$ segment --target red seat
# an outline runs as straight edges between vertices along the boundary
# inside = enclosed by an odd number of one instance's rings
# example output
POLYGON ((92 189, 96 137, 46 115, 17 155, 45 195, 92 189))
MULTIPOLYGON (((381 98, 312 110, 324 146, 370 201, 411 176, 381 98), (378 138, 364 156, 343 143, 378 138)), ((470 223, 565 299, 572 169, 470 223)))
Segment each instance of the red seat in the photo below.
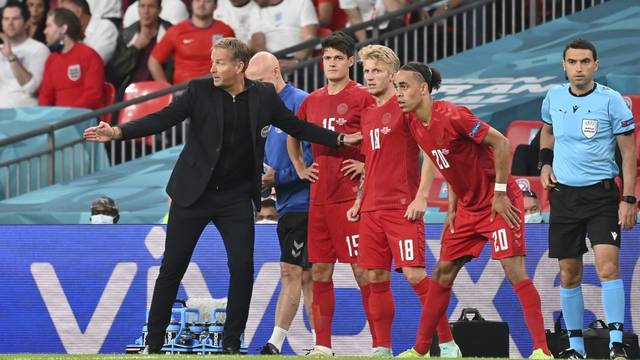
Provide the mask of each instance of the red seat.
POLYGON ((548 212, 549 210, 548 191, 543 189, 542 185, 538 176, 519 176, 514 178, 522 191, 531 191, 535 193, 538 199, 540 206, 542 212, 548 212))
POLYGON ((511 122, 507 127, 505 136, 507 137, 510 143, 511 150, 511 154, 513 154, 517 146, 521 144, 529 144, 543 124, 542 121, 536 120, 517 120, 511 122))
POLYGON ((438 207, 442 211, 446 212, 448 209, 448 184, 444 179, 440 177, 436 177, 433 181, 428 195, 427 202, 427 207, 438 207))
MULTIPOLYGON (((171 103, 173 99, 173 94, 171 93, 166 95, 159 97, 137 104, 126 107, 120 110, 118 124, 121 124, 141 118, 151 113, 159 111, 171 103)), ((125 90, 123 101, 125 101, 152 93, 171 86, 170 83, 153 81, 146 81, 140 82, 129 84, 125 90)), ((150 136, 146 138, 147 144, 151 146, 154 138, 150 136)))
MULTIPOLYGON (((103 83, 103 106, 106 107, 111 105, 115 103, 116 94, 116 90, 114 86, 108 82, 103 83)), ((111 124, 112 120, 112 113, 108 113, 101 116, 99 120, 106 122, 111 124)))

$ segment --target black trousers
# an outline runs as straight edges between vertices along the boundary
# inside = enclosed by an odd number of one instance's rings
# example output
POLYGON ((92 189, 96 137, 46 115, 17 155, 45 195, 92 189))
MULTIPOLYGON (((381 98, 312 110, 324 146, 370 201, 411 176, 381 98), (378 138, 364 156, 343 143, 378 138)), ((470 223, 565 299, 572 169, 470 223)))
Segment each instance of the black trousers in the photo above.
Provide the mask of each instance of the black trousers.
POLYGON ((179 288, 180 283, 186 271, 196 244, 206 225, 212 221, 222 236, 227 255, 230 280, 228 294, 227 313, 223 340, 225 348, 238 348, 240 344, 240 337, 246 326, 253 286, 254 218, 254 208, 249 189, 237 189, 220 191, 208 188, 197 202, 188 207, 182 207, 174 202, 170 208, 164 253, 158 277, 155 284, 149 316, 147 342, 150 352, 158 352, 163 347, 165 331, 171 319, 171 310, 179 288))

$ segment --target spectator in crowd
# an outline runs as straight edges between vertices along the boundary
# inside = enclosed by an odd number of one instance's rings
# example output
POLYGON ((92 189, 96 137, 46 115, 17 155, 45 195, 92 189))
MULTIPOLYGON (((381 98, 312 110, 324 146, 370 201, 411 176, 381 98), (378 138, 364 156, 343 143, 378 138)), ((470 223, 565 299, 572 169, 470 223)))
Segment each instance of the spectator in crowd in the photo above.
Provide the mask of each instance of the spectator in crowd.
POLYGON ((258 11, 258 6, 251 0, 218 0, 217 8, 214 14, 214 18, 228 24, 234 31, 238 39, 248 44, 250 39, 250 27, 249 23, 252 13, 258 11))
POLYGON ((521 144, 516 147, 513 154, 512 159, 511 174, 517 176, 537 176, 541 173, 538 167, 538 155, 540 148, 540 132, 539 130, 529 144, 521 144))
POLYGON ((10 0, 2 10, 2 28, 4 32, 0 32, 0 108, 8 108, 37 105, 35 94, 42 80, 44 65, 49 52, 45 45, 28 37, 27 26, 30 15, 26 5, 15 0, 10 0))
POLYGON ((119 209, 116 203, 112 198, 105 196, 101 196, 92 201, 91 206, 91 224, 115 224, 119 221, 120 217, 119 213, 119 209))
MULTIPOLYGON (((350 27, 352 26, 372 20, 385 14, 385 13, 397 10, 406 5, 406 0, 339 0, 340 7, 346 12, 350 27)), ((367 31, 373 31, 371 27, 364 30, 357 31, 355 35, 359 42, 365 41, 372 35, 367 33, 367 31)), ((390 30, 389 26, 390 22, 386 21, 378 25, 378 29, 382 31, 386 30, 390 30)), ((400 23, 391 27, 401 26, 403 25, 399 19, 400 23)))
MULTIPOLYGON (((254 0, 260 7, 250 21, 251 47, 254 52, 267 51, 273 53, 300 43, 316 36, 318 28, 318 20, 311 0, 254 0)), ((310 56, 313 49, 309 48, 298 52, 293 55, 294 60, 303 60, 310 56)), ((281 67, 288 64, 285 62, 281 62, 281 67)))
POLYGON ((318 16, 318 20, 320 28, 329 28, 332 32, 343 29, 346 25, 347 21, 347 14, 339 7, 339 0, 312 0, 318 16))
POLYGON ((78 18, 80 22, 84 36, 83 42, 88 46, 95 50, 100 56, 106 65, 111 59, 115 51, 118 35, 118 30, 113 23, 105 19, 96 16, 92 16, 87 0, 61 0, 60 7, 67 9, 74 13, 78 18))
POLYGON ((46 0, 27 0, 26 3, 28 7, 30 14, 29 20, 27 23, 27 32, 30 37, 44 44, 46 41, 44 34, 44 30, 46 23, 46 15, 49 10, 49 2, 46 0))
POLYGON ((278 223, 276 207, 275 208, 276 202, 271 198, 267 198, 261 201, 261 207, 260 211, 256 215, 255 220, 256 224, 276 224, 278 223))
POLYGON ((541 214, 541 208, 536 193, 530 190, 524 190, 522 191, 524 198, 524 205, 525 215, 524 217, 525 223, 542 223, 543 221, 541 214))
POLYGON ((211 66, 211 49, 214 44, 226 37, 235 37, 235 33, 226 23, 212 19, 216 5, 215 0, 193 0, 192 5, 192 17, 170 28, 162 39, 154 48, 148 61, 148 68, 154 80, 169 82, 166 76, 162 65, 168 62, 173 54, 175 67, 173 78, 173 83, 178 84, 208 74, 211 66))
POLYGON ((168 21, 163 20, 159 16, 161 12, 161 0, 140 0, 138 8, 140 19, 141 20, 122 30, 119 36, 115 54, 109 68, 108 74, 109 80, 118 88, 118 93, 122 93, 130 83, 135 82, 153 80, 147 66, 148 60, 155 45, 160 40, 171 25, 168 21))
MULTIPOLYGON (((162 0, 162 10, 160 14, 160 18, 164 19, 175 25, 189 18, 189 12, 187 6, 181 0, 162 0)), ((134 23, 139 20, 139 15, 138 8, 139 2, 135 1, 126 9, 123 21, 123 28, 130 26, 134 23)))
POLYGON ((122 21, 122 2, 119 0, 87 0, 92 15, 97 18, 108 19, 119 29, 121 25, 122 21))
POLYGON ((63 8, 58 8, 51 11, 48 16, 45 31, 48 46, 52 53, 46 61, 43 79, 38 98, 38 104, 44 106, 65 106, 97 109, 103 105, 104 64, 97 52, 81 42, 82 30, 79 20, 71 11, 63 8))

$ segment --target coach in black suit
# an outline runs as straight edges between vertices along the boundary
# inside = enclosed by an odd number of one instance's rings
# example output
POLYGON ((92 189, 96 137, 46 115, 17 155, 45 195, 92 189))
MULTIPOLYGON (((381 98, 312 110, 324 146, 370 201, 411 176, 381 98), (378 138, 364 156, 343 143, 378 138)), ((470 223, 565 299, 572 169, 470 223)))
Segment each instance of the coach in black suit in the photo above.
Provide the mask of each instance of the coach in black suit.
POLYGON ((191 119, 187 142, 175 166, 167 187, 167 192, 172 199, 167 230, 164 256, 154 290, 148 323, 147 345, 150 353, 159 352, 163 345, 165 330, 170 320, 172 305, 198 239, 207 224, 212 220, 222 236, 227 253, 230 278, 226 321, 224 331, 224 349, 226 353, 238 353, 241 335, 245 328, 248 315, 253 283, 254 212, 260 205, 260 190, 265 140, 270 123, 297 138, 333 147, 356 144, 362 139, 359 134, 346 135, 336 133, 297 119, 283 104, 272 85, 248 80, 243 75, 251 55, 248 47, 237 39, 224 38, 212 48, 212 84, 210 79, 194 80, 189 83, 186 91, 164 110, 114 128, 103 122, 96 127, 88 128, 84 135, 86 140, 103 142, 115 139, 131 139, 161 132, 179 123, 187 118, 191 119))

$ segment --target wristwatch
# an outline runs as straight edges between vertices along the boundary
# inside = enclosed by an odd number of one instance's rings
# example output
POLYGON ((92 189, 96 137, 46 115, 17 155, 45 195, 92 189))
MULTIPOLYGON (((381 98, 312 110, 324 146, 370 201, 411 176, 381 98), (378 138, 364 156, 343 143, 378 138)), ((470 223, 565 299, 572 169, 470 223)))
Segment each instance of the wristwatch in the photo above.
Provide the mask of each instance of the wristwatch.
POLYGON ((630 204, 636 204, 637 202, 637 200, 635 196, 627 195, 625 196, 623 196, 622 201, 623 201, 630 204))

